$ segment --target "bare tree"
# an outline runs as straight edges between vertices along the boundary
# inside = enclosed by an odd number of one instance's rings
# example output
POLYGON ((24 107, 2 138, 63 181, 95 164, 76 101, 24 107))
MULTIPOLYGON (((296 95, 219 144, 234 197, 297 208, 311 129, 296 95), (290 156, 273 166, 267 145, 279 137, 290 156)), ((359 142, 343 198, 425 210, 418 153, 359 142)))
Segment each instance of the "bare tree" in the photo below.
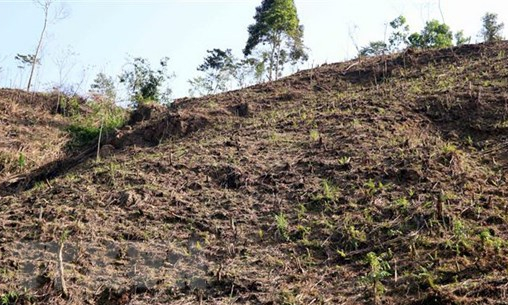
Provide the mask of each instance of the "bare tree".
POLYGON ((53 58, 53 63, 57 66, 58 70, 58 78, 59 76, 58 82, 56 86, 58 90, 62 91, 65 84, 68 80, 69 75, 78 63, 77 58, 79 54, 74 51, 70 45, 66 48, 59 51, 53 58))
POLYGON ((39 61, 39 57, 47 27, 49 23, 55 22, 63 19, 68 16, 68 12, 62 7, 56 11, 54 16, 51 19, 49 14, 51 7, 55 0, 34 0, 34 3, 42 9, 44 16, 44 20, 43 25, 35 52, 33 56, 33 59, 31 63, 31 69, 27 86, 27 92, 29 92, 31 88, 33 77, 34 72, 36 66, 39 61))

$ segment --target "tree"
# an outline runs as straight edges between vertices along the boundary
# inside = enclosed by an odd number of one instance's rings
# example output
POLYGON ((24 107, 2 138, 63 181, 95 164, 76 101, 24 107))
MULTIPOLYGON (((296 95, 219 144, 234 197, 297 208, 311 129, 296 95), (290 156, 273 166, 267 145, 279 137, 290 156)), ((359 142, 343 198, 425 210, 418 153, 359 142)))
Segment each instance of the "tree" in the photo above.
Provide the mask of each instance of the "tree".
POLYGON ((504 39, 501 33, 504 27, 504 23, 499 23, 497 19, 498 15, 494 13, 487 12, 482 18, 483 25, 480 34, 485 42, 491 42, 500 40, 504 39))
POLYGON ((256 8, 255 23, 248 27, 249 36, 243 52, 245 56, 251 55, 254 49, 260 45, 267 45, 269 49, 262 52, 262 58, 266 58, 268 62, 268 78, 270 81, 279 77, 285 64, 290 63, 295 64, 299 62, 309 60, 303 42, 303 27, 299 21, 296 8, 293 0, 263 0, 261 5, 256 8))
POLYGON ((172 91, 167 85, 167 81, 171 79, 174 75, 167 72, 169 58, 165 57, 160 60, 160 66, 157 70, 153 70, 148 60, 140 57, 137 57, 127 64, 119 78, 121 83, 124 83, 131 95, 131 100, 134 106, 149 100, 167 103, 169 101, 172 91))
POLYGON ((254 57, 249 57, 241 60, 235 64, 234 78, 238 87, 243 88, 250 84, 257 83, 261 82, 266 69, 265 68, 265 60, 260 60, 254 57))
POLYGON ((19 63, 17 67, 20 69, 24 69, 27 66, 32 66, 33 63, 38 64, 40 64, 40 60, 36 59, 34 54, 26 54, 26 55, 18 53, 15 57, 15 61, 16 59, 19 63))
POLYGON ((24 77, 24 75, 23 71, 28 67, 33 67, 33 65, 40 65, 40 60, 35 58, 35 55, 31 54, 19 54, 19 53, 15 56, 15 60, 18 62, 17 67, 20 71, 20 82, 19 86, 22 87, 22 83, 21 83, 24 77))
POLYGON ((460 46, 465 44, 469 44, 471 40, 471 38, 470 36, 466 37, 464 34, 463 30, 459 31, 454 34, 455 41, 455 45, 457 46, 460 46))
POLYGON ((411 47, 420 48, 438 48, 449 47, 453 45, 453 34, 448 25, 447 25, 436 20, 432 20, 427 22, 423 30, 419 33, 414 33, 410 35, 408 39, 411 47))
POLYGON ((31 70, 29 76, 27 87, 27 91, 29 92, 31 88, 34 71, 36 66, 40 61, 39 57, 47 27, 49 22, 55 21, 63 19, 67 16, 67 12, 63 8, 56 12, 54 16, 51 20, 49 15, 51 6, 55 0, 34 0, 35 4, 36 4, 42 9, 44 17, 43 26, 39 38, 38 43, 32 58, 31 65, 31 70))
POLYGON ((70 46, 66 49, 61 51, 53 57, 53 61, 56 66, 58 70, 58 83, 55 84, 55 88, 59 91, 63 92, 68 91, 72 91, 72 85, 67 84, 67 88, 64 88, 68 79, 69 75, 77 64, 77 57, 79 54, 74 51, 70 46))
POLYGON ((204 58, 204 63, 198 66, 197 70, 205 74, 196 77, 188 81, 191 86, 188 93, 192 96, 196 95, 200 96, 222 92, 232 89, 233 87, 242 88, 250 84, 260 82, 265 72, 264 64, 264 60, 253 57, 245 58, 240 60, 233 55, 231 49, 222 50, 220 49, 214 49, 212 50, 207 50, 208 56, 204 58))
POLYGON ((90 87, 90 91, 93 95, 97 95, 110 101, 115 101, 116 97, 116 91, 115 84, 113 78, 101 72, 97 74, 97 75, 90 87))
POLYGON ((198 66, 197 70, 206 74, 205 75, 196 77, 188 82, 193 86, 190 90, 191 95, 197 93, 201 95, 212 94, 228 90, 230 87, 230 83, 235 74, 237 67, 237 59, 232 54, 232 50, 230 49, 223 50, 219 49, 215 49, 211 50, 207 50, 208 56, 204 58, 204 63, 198 66))
POLYGON ((388 48, 392 52, 398 51, 403 48, 408 44, 409 28, 405 17, 401 15, 394 19, 389 24, 392 30, 392 32, 388 40, 389 44, 388 48))
POLYGON ((359 54, 361 56, 377 56, 386 54, 388 52, 388 48, 387 44, 383 41, 373 41, 375 42, 370 42, 369 45, 364 47, 360 49, 359 54))

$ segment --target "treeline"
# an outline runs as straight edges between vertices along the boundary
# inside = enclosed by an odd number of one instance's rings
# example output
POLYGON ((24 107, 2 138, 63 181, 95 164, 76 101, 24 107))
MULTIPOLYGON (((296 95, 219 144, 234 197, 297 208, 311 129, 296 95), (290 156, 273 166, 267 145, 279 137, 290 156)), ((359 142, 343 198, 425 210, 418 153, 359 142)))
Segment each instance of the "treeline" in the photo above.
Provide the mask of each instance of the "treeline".
MULTIPOLYGON (((233 88, 240 88, 267 80, 272 81, 282 76, 285 68, 289 65, 295 65, 308 60, 307 48, 303 44, 303 27, 300 23, 294 0, 263 0, 261 5, 257 7, 254 18, 255 22, 248 27, 248 39, 243 50, 244 58, 238 58, 233 55, 232 49, 224 49, 217 48, 208 50, 202 64, 196 67, 200 75, 188 81, 191 87, 188 93, 192 96, 199 96, 217 93, 229 90, 233 88)), ((167 103, 171 101, 171 90, 168 83, 175 75, 168 70, 169 57, 162 58, 155 68, 146 58, 136 57, 129 60, 119 77, 119 82, 126 87, 131 105, 136 107, 141 103, 152 101, 167 103)), ((92 96, 111 99, 116 99, 116 91, 114 79, 100 72, 92 83, 91 89, 92 96)))
MULTIPOLYGON (((242 57, 237 57, 232 49, 215 48, 206 51, 202 64, 197 67, 198 75, 188 81, 190 86, 189 95, 200 96, 222 92, 236 88, 241 88, 265 81, 277 80, 289 66, 301 64, 309 59, 308 50, 303 41, 304 29, 300 22, 294 0, 262 0, 261 4, 255 9, 254 22, 247 28, 248 38, 242 51, 242 57)), ((92 100, 114 102, 118 100, 116 84, 120 83, 125 87, 130 105, 135 107, 148 101, 156 101, 162 103, 170 103, 172 91, 168 82, 176 76, 169 69, 170 65, 168 57, 162 58, 156 65, 141 57, 133 57, 128 60, 120 74, 116 77, 108 76, 103 73, 98 73, 90 87, 89 92, 92 100)), ((422 49, 450 47, 470 43, 472 37, 466 37, 462 31, 453 32, 448 25, 437 20, 429 20, 419 32, 411 32, 405 16, 399 16, 387 24, 385 39, 371 42, 361 48, 355 43, 359 57, 384 55, 401 51, 408 48, 417 48, 422 49)), ((36 0, 37 5, 42 9, 45 19, 34 54, 18 54, 15 58, 20 69, 28 68, 30 72, 26 90, 30 91, 36 66, 41 65, 40 48, 47 26, 67 16, 61 9, 53 20, 49 12, 56 0, 36 0)), ((478 35, 483 41, 490 42, 503 39, 502 34, 504 24, 499 22, 497 14, 487 12, 482 19, 482 27, 478 35)), ((69 57, 75 55, 70 53, 56 61, 59 69, 60 79, 53 89, 65 92, 64 77, 65 64, 69 64, 69 57)))
MULTIPOLYGON (((466 37, 463 31, 458 31, 454 33, 447 24, 439 22, 438 20, 432 20, 428 21, 420 32, 415 32, 411 33, 405 17, 400 15, 388 24, 390 34, 387 41, 382 40, 370 42, 368 45, 358 49, 358 56, 377 56, 397 52, 403 49, 410 48, 426 49, 433 48, 441 48, 464 45, 471 42, 471 37, 466 37)), ((479 34, 480 38, 485 42, 493 42, 503 39, 502 32, 505 24, 498 22, 498 14, 488 12, 482 18, 482 28, 479 34)))

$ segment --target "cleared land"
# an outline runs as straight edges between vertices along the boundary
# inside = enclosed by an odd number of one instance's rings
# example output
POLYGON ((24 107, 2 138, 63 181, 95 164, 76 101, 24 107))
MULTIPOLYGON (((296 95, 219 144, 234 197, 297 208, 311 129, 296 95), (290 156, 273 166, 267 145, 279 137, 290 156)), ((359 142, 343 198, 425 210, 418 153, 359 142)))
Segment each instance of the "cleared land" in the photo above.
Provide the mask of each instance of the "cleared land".
MULTIPOLYGON (((105 142, 102 159, 97 162, 92 148, 31 170, 18 177, 0 180, 0 290, 8 302, 67 304, 499 304, 506 304, 508 284, 507 178, 508 78, 508 42, 489 45, 470 45, 452 49, 405 53, 321 66, 275 82, 214 96, 176 101, 171 110, 155 107, 140 109, 132 123, 105 142), (65 240, 63 251, 64 275, 69 293, 67 301, 61 297, 57 253, 62 236, 65 240)), ((16 115, 16 109, 2 109, 3 119, 16 115)), ((33 134, 45 130, 33 125, 33 134)))

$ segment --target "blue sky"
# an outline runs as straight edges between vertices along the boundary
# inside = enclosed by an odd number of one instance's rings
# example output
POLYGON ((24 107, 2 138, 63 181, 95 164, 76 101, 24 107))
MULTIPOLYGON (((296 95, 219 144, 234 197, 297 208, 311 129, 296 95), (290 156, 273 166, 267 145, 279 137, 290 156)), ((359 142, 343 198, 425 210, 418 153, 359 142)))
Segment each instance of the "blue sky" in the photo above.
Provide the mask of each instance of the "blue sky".
MULTIPOLYGON (((69 14, 67 18, 49 25, 42 56, 42 64, 38 71, 35 86, 36 90, 47 90, 60 79, 56 62, 63 59, 70 50, 78 55, 68 57, 63 73, 65 82, 81 84, 81 91, 86 92, 90 82, 99 71, 114 76, 119 74, 129 55, 136 57, 145 57, 155 63, 164 56, 170 56, 170 69, 177 75, 171 84, 175 97, 187 96, 188 92, 188 79, 198 75, 196 68, 203 60, 207 49, 218 48, 231 48, 239 57, 247 39, 247 28, 261 0, 177 0, 117 1, 82 0, 78 1, 57 1, 53 8, 63 5, 69 14)), ((363 46, 370 41, 383 39, 386 23, 401 14, 407 17, 412 31, 419 31, 428 19, 441 19, 437 0, 295 0, 301 22, 305 27, 304 41, 311 50, 310 60, 302 67, 307 68, 317 64, 341 61, 355 56, 356 51, 349 33, 352 32, 356 43, 363 46)), ((13 58, 17 53, 26 54, 33 53, 42 25, 42 11, 31 1, 0 1, 0 87, 16 87, 25 86, 27 73, 21 74, 13 58)), ((500 20, 508 25, 508 11, 504 0, 463 1, 455 0, 442 0, 441 6, 446 23, 455 31, 462 29, 476 41, 481 25, 481 16, 488 11, 499 13, 500 20)))

